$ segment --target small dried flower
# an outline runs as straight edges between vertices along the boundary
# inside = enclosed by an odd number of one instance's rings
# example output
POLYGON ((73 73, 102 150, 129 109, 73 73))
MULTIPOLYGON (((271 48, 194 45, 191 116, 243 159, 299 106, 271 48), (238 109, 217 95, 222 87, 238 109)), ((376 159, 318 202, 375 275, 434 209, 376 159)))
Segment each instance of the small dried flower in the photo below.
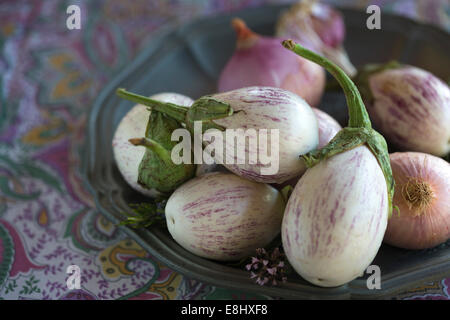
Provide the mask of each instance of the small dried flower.
POLYGON ((263 248, 258 248, 256 251, 256 257, 252 257, 250 263, 245 266, 246 270, 250 271, 250 278, 255 280, 256 284, 263 285, 269 284, 274 286, 281 282, 286 282, 287 279, 286 274, 285 261, 284 263, 285 256, 278 247, 271 251, 272 252, 268 252, 263 248))

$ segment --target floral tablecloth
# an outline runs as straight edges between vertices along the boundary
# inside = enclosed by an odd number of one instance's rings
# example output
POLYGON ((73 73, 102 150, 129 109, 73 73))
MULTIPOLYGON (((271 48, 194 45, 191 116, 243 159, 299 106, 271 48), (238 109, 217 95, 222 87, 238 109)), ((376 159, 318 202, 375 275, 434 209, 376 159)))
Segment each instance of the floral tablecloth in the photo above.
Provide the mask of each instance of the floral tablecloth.
MULTIPOLYGON (((167 22, 188 20, 197 16, 277 2, 260 0, 171 0, 132 1, 114 0, 93 1, 59 0, 1 0, 0 5, 0 298, 5 299, 231 299, 270 298, 252 294, 219 288, 186 278, 158 262, 122 231, 99 214, 80 177, 80 149, 84 143, 85 125, 89 108, 104 84, 118 73, 152 38, 152 33, 167 22), (73 3, 81 8, 82 30, 70 30, 66 27, 67 9, 73 3), (81 271, 80 289, 69 289, 66 283, 69 265, 78 265, 81 271)), ((365 9, 369 3, 381 5, 384 10, 393 11, 450 29, 448 0, 342 1, 327 1, 365 9)), ((424 284, 392 298, 405 299, 450 299, 450 278, 424 284)))

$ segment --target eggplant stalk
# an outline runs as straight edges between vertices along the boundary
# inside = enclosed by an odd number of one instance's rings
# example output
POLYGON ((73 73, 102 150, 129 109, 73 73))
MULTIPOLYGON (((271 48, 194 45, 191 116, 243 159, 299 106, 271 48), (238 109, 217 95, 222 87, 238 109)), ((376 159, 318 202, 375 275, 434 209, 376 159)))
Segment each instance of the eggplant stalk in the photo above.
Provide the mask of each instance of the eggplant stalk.
POLYGON ((186 127, 191 131, 193 130, 195 121, 202 121, 203 125, 202 127, 203 131, 213 128, 223 130, 224 128, 214 123, 213 120, 224 118, 233 115, 233 110, 229 104, 217 100, 211 97, 207 96, 202 97, 196 100, 190 108, 170 103, 163 102, 130 92, 120 87, 116 92, 117 96, 124 98, 133 102, 145 105, 156 111, 161 112, 181 123, 186 124, 186 127))
POLYGON ((365 106, 357 87, 342 69, 329 60, 305 48, 291 40, 285 40, 281 44, 298 55, 314 62, 323 67, 334 76, 342 88, 346 97, 348 107, 349 117, 348 126, 344 128, 324 147, 301 156, 304 160, 308 168, 312 167, 320 162, 338 154, 362 145, 366 145, 376 157, 386 180, 389 204, 389 218, 392 213, 392 202, 395 185, 392 173, 387 145, 384 137, 372 128, 371 122, 365 106))

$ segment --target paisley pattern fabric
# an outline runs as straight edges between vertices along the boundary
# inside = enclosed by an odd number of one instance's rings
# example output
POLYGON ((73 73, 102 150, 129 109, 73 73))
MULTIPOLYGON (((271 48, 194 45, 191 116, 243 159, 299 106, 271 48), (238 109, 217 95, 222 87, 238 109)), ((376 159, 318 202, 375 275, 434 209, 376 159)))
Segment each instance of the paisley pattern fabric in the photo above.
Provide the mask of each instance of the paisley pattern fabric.
MULTIPOLYGON (((104 84, 117 74, 152 38, 152 33, 166 23, 176 21, 183 22, 198 16, 230 11, 248 7, 277 2, 260 0, 172 0, 133 1, 111 0, 94 1, 60 0, 3 0, 0 4, 0 298, 5 299, 222 299, 264 299, 268 297, 214 287, 180 275, 161 264, 122 231, 98 213, 91 197, 83 186, 79 172, 80 148, 86 139, 84 131, 88 110, 104 84), (82 30, 70 30, 66 27, 67 7, 74 3, 81 7, 82 30), (81 271, 81 289, 69 289, 67 267, 71 265, 78 265, 81 271)), ((450 29, 448 1, 373 0, 337 1, 329 2, 366 8, 369 2, 381 5, 390 10, 450 29)), ((439 279, 393 297, 401 299, 450 299, 450 279, 439 279)))

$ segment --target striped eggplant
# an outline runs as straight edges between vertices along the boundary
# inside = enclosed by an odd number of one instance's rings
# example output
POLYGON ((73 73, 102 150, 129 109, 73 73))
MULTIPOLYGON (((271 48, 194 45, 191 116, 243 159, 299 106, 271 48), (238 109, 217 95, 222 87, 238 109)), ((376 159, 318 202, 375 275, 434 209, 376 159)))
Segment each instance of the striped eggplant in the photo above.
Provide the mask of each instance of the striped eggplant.
POLYGON ((266 184, 258 183, 244 179, 231 173, 213 172, 192 179, 180 186, 168 199, 165 209, 165 213, 168 229, 175 241, 187 250, 199 256, 214 260, 227 261, 238 260, 254 253, 256 249, 268 245, 280 232, 282 218, 285 206, 285 202, 280 192, 266 184))
POLYGON ((240 176, 254 181, 266 183, 281 183, 302 174, 306 169, 304 162, 298 157, 317 148, 319 140, 318 125, 316 117, 310 106, 299 96, 289 91, 280 88, 255 86, 243 88, 202 97, 195 101, 190 108, 164 103, 120 89, 116 90, 119 96, 151 107, 172 117, 185 124, 193 136, 197 136, 196 123, 200 123, 203 132, 212 129, 220 130, 220 138, 223 142, 224 152, 214 152, 214 159, 217 164, 223 164, 227 169, 240 176), (244 133, 253 129, 256 135, 249 135, 248 147, 258 140, 256 148, 246 147, 246 140, 226 139, 228 132, 240 130, 244 133), (261 158, 261 154, 268 157, 276 163, 269 163, 261 158), (265 131, 267 145, 262 142, 261 135, 265 131), (271 142, 273 132, 277 132, 275 144, 271 142), (238 150, 244 150, 240 156, 238 150), (273 166, 276 170, 270 173, 273 166), (257 159, 254 163, 249 159, 257 159))
MULTIPOLYGON (((264 174, 261 170, 261 161, 254 164, 248 162, 240 163, 236 157, 234 163, 228 164, 219 152, 215 157, 219 163, 223 163, 226 168, 236 174, 245 178, 264 183, 280 183, 288 180, 303 173, 307 169, 299 156, 317 148, 319 141, 319 135, 318 122, 312 108, 299 96, 286 90, 272 87, 247 87, 213 95, 214 98, 227 103, 233 108, 235 115, 214 121, 219 125, 228 129, 278 129, 279 133, 278 144, 279 170, 273 174, 264 174)), ((264 145, 258 145, 257 149, 253 150, 242 145, 241 147, 246 150, 246 159, 250 158, 263 150, 265 155, 272 151, 270 140, 266 150, 264 145)), ((235 152, 241 146, 235 145, 235 140, 229 141, 223 132, 224 146, 224 155, 235 152)))
MULTIPOLYGON (((341 126, 335 119, 325 112, 317 108, 312 108, 318 121, 319 133, 319 138, 318 149, 319 149, 327 145, 342 128, 341 126)), ((298 176, 288 180, 281 184, 274 184, 273 186, 280 190, 287 186, 295 187, 295 186, 302 175, 298 176)))
POLYGON ((291 40, 287 40, 282 43, 288 49, 325 67, 338 81, 343 88, 346 96, 349 112, 349 123, 323 148, 309 153, 303 156, 308 168, 295 187, 288 201, 282 224, 282 242, 287 258, 295 270, 306 280, 319 286, 330 287, 342 285, 360 276, 373 260, 381 245, 387 224, 387 220, 392 208, 392 200, 394 185, 386 143, 383 137, 371 128, 371 123, 357 88, 344 71, 328 60, 302 47, 291 40))
POLYGON ((295 187, 287 204, 282 230, 283 247, 290 262, 303 278, 319 286, 338 286, 360 276, 374 258, 382 241, 387 225, 388 197, 385 179, 376 158, 366 146, 359 146, 323 161, 306 171, 295 187))
POLYGON ((318 149, 319 149, 327 145, 342 128, 341 126, 335 119, 325 112, 317 108, 312 108, 318 121, 319 134, 319 138, 318 149))
MULTIPOLYGON (((154 197, 161 195, 161 192, 153 188, 147 188, 138 183, 139 166, 146 152, 145 148, 132 145, 128 139, 145 136, 146 129, 149 119, 150 113, 145 105, 137 104, 127 112, 127 113, 121 120, 113 136, 112 144, 115 161, 121 174, 127 183, 135 190, 147 196, 154 197)), ((164 92, 152 95, 151 98, 167 102, 179 104, 188 107, 193 103, 192 99, 183 95, 175 93, 164 92)))
POLYGON ((355 80, 361 92, 374 125, 386 138, 390 142, 400 149, 427 153, 439 156, 444 156, 450 152, 450 87, 431 73, 417 67, 392 62, 382 65, 369 65, 362 69, 355 80))

